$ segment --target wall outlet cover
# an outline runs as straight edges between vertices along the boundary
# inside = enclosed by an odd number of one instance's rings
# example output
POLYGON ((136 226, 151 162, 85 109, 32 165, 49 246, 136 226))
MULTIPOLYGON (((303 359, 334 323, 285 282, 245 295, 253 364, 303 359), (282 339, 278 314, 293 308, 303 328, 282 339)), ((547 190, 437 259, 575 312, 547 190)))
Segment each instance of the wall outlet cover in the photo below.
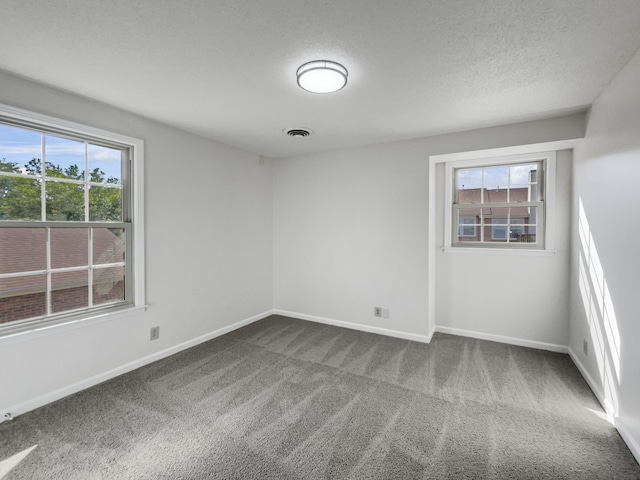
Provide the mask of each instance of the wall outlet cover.
POLYGON ((157 327, 152 327, 150 330, 150 340, 155 340, 159 338, 159 326, 155 326, 157 327))

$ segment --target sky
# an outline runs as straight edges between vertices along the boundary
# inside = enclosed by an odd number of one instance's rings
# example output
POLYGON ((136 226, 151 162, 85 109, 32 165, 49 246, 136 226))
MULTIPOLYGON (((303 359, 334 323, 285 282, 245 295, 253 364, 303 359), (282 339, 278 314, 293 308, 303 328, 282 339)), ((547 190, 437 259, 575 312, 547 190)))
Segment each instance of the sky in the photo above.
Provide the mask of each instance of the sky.
MULTIPOLYGON (((13 162, 22 167, 33 158, 42 158, 42 134, 30 131, 0 124, 0 160, 7 162, 13 162)), ((44 141, 45 147, 45 159, 55 165, 59 165, 64 169, 71 165, 76 165, 84 171, 85 161, 85 143, 53 136, 45 135, 44 141)), ((90 171, 97 168, 105 172, 106 176, 121 179, 121 150, 88 144, 87 150, 88 166, 90 171)))

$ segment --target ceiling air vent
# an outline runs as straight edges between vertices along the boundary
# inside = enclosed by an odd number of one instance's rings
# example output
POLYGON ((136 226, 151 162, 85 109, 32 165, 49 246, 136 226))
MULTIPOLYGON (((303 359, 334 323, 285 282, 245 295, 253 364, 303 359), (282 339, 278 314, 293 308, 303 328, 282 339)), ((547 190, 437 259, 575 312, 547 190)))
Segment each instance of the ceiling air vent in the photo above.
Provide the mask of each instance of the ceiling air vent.
POLYGON ((303 128, 292 128, 288 129, 285 129, 283 132, 287 135, 293 137, 307 137, 313 134, 313 131, 309 129, 303 128))

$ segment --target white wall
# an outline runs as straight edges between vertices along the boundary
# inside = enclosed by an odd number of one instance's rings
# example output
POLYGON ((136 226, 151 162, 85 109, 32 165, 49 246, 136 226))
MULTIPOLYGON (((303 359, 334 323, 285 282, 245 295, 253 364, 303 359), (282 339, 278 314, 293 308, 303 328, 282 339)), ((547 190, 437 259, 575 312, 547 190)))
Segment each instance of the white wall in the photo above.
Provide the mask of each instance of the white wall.
POLYGON ((443 251, 444 241, 444 164, 439 164, 437 170, 438 202, 436 266, 436 321, 441 330, 453 333, 463 333, 456 330, 502 336, 525 345, 542 346, 566 352, 569 329, 569 305, 570 219, 572 152, 565 150, 557 153, 556 171, 555 230, 555 254, 548 256, 529 255, 483 254, 470 254, 459 251, 443 251))
MULTIPOLYGON (((370 329, 382 328, 426 339, 431 332, 427 320, 428 256, 428 160, 431 155, 537 143, 583 137, 584 132, 584 115, 573 116, 485 129, 277 160, 273 164, 274 206, 274 309, 309 318, 314 317, 322 320, 348 322, 359 328, 370 329), (374 305, 390 309, 390 319, 380 319, 373 316, 374 305)), ((435 320, 440 324, 498 335, 515 335, 538 341, 567 344, 567 312, 568 258, 565 244, 569 227, 567 193, 563 193, 560 219, 565 230, 560 243, 563 252, 540 265, 520 259, 502 261, 501 270, 534 268, 528 294, 541 295, 551 294, 556 305, 550 305, 544 312, 547 317, 542 324, 535 313, 509 320, 509 325, 480 317, 473 324, 463 323, 454 308, 459 299, 450 295, 451 283, 445 283, 442 288, 449 290, 440 302, 442 318, 435 320), (559 310, 557 318, 549 313, 554 306, 559 310), (559 275, 557 280, 549 281, 549 275, 559 275)), ((570 157, 565 154, 562 158, 562 186, 569 185, 570 157)), ((444 264, 438 271, 437 282, 451 275, 444 270, 462 267, 444 264)), ((485 282, 480 291, 493 296, 494 290, 485 282)), ((484 260, 491 273, 496 256, 484 260)))
POLYGON ((76 383, 81 386, 94 377, 246 319, 270 311, 272 307, 272 214, 270 161, 260 166, 258 156, 162 125, 108 106, 40 85, 0 72, 0 103, 11 105, 143 139, 145 143, 145 183, 147 302, 150 306, 145 313, 70 330, 54 329, 48 335, 0 346, 0 412, 22 413, 25 408, 34 406, 34 399, 47 399, 53 393, 76 383), (160 325, 160 340, 149 342, 149 327, 160 325))
POLYGON ((640 349, 637 344, 640 337, 640 318, 638 304, 640 289, 640 155, 640 51, 632 59, 595 102, 589 116, 585 140, 576 148, 574 177, 570 346, 572 352, 610 411, 617 417, 616 424, 640 462, 640 349), (587 356, 583 352, 583 339, 589 343, 587 356))

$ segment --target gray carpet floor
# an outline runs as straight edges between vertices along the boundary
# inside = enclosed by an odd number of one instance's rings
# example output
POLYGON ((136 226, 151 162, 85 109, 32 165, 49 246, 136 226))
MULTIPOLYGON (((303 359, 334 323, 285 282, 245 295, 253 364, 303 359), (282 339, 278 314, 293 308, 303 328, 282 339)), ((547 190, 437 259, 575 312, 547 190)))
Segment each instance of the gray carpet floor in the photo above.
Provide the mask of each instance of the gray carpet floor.
POLYGON ((601 407, 567 355, 436 333, 430 345, 277 316, 273 316, 213 340, 0 424, 0 466, 6 458, 21 459, 9 472, 5 461, 4 480, 32 479, 456 479, 640 479, 640 468, 614 428, 599 416, 601 407))

